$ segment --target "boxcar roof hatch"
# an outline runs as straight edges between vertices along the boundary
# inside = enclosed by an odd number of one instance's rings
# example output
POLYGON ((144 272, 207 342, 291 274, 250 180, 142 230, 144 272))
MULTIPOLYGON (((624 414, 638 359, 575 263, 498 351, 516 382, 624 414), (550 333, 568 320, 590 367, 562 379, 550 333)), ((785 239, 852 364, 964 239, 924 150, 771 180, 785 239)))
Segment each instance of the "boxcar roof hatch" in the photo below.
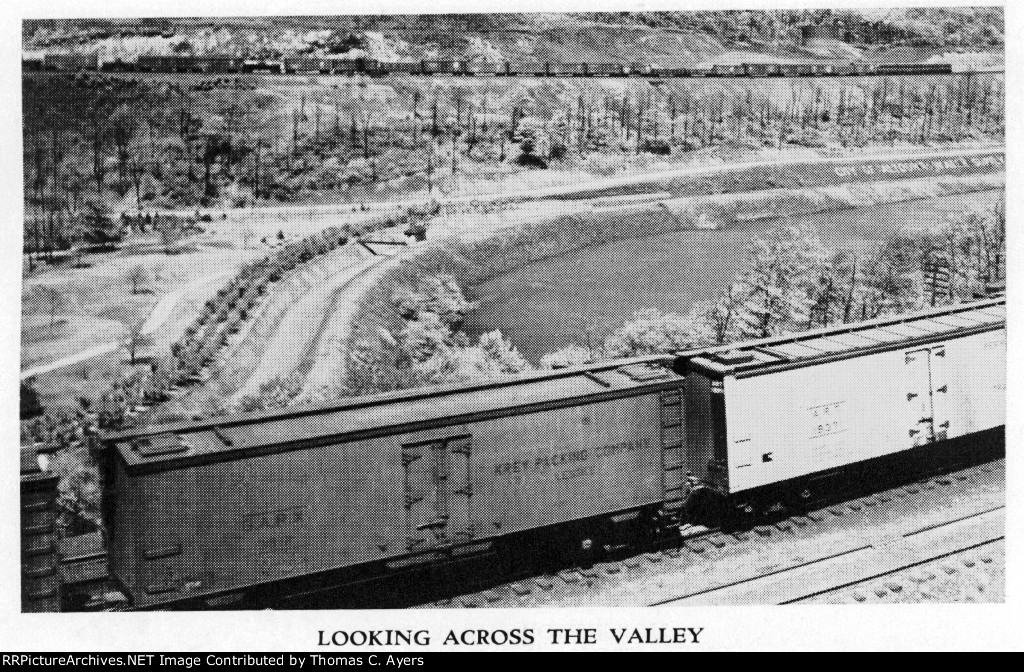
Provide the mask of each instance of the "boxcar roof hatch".
POLYGON ((646 362, 616 362, 546 374, 499 384, 478 384, 446 389, 428 389, 401 395, 359 399, 310 412, 308 408, 291 409, 282 413, 219 417, 209 422, 156 427, 140 430, 137 434, 119 433, 109 438, 129 467, 164 463, 168 466, 183 464, 196 459, 202 461, 217 453, 275 450, 345 441, 476 421, 482 418, 516 414, 517 409, 540 410, 570 404, 629 396, 656 390, 681 378, 664 366, 646 362))

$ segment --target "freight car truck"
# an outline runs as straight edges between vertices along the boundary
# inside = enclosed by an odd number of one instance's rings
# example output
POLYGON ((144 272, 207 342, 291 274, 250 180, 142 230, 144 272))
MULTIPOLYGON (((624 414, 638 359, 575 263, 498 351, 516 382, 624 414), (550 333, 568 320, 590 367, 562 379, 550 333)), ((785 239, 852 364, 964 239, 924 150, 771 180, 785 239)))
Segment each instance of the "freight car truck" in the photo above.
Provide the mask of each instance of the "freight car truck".
POLYGON ((847 327, 681 355, 675 369, 686 378, 685 408, 688 470, 695 481, 689 507, 712 512, 712 517, 749 516, 778 503, 800 505, 837 486, 839 478, 861 480, 931 461, 945 465, 992 445, 1003 446, 1001 433, 1005 420, 1006 341, 1004 299, 938 309, 898 319, 889 318, 847 327))
POLYGON ((545 539, 571 552, 623 545, 646 528, 664 506, 679 508, 683 494, 681 379, 664 362, 622 361, 477 385, 426 389, 364 398, 324 407, 222 418, 106 437, 110 571, 137 608, 224 606, 262 592, 282 596, 429 563, 507 548, 502 557, 515 557, 545 539))

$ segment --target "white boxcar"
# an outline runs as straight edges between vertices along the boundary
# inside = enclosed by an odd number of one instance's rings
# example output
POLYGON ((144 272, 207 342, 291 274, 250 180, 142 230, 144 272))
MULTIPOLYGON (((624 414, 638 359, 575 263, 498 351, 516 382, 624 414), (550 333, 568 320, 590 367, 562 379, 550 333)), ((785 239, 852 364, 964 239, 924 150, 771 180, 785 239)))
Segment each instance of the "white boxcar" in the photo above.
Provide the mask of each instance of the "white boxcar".
POLYGON ((689 473, 693 484, 745 505, 757 491, 773 488, 808 494, 817 478, 881 458, 910 461, 913 449, 919 456, 947 445, 947 440, 1001 428, 1005 422, 1006 317, 1005 298, 942 308, 895 319, 891 318, 681 355, 676 369, 686 374, 686 425, 689 473))

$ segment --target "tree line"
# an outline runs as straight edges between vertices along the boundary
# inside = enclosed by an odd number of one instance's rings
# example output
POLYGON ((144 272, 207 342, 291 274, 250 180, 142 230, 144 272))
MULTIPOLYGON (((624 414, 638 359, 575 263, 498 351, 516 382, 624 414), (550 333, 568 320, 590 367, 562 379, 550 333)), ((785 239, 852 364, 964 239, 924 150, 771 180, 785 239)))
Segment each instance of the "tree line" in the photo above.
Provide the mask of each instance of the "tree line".
POLYGON ((432 194, 464 175, 552 166, 588 169, 591 155, 616 165, 636 155, 680 155, 710 147, 860 147, 879 144, 925 145, 1002 137, 1004 86, 1000 78, 966 75, 947 78, 874 78, 850 84, 835 81, 756 84, 672 82, 655 86, 640 81, 619 87, 590 82, 546 84, 535 88, 502 84, 424 86, 414 83, 378 86, 383 92, 310 88, 296 94, 233 84, 202 91, 183 85, 108 77, 25 79, 25 251, 39 257, 80 245, 113 244, 124 232, 111 212, 139 214, 152 209, 251 205, 267 202, 356 200, 386 184, 393 193, 425 191, 432 194))

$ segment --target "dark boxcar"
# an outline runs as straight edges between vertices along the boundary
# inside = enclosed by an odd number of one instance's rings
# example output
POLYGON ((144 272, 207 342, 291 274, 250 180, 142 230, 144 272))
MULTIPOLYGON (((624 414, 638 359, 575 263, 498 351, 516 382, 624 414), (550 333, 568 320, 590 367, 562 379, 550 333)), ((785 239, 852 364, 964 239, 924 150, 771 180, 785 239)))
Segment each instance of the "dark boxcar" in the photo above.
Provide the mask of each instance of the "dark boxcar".
POLYGON ((712 66, 710 74, 713 76, 724 77, 732 77, 744 75, 743 66, 739 64, 717 64, 712 66))
POLYGON ((130 72, 137 69, 137 63, 133 61, 120 59, 121 58, 113 58, 111 59, 102 60, 98 63, 98 67, 105 72, 130 72))
POLYGON ((139 55, 137 66, 139 72, 157 72, 161 61, 161 57, 150 55, 139 55))
POLYGON ((92 54, 56 53, 47 53, 44 60, 45 69, 62 72, 94 71, 98 69, 98 55, 94 53, 92 54))
POLYGON ((375 59, 360 58, 356 60, 357 72, 378 77, 382 72, 382 62, 375 59))
POLYGON ((190 599, 220 599, 248 588, 357 566, 381 569, 428 561, 449 549, 485 549, 514 535, 561 524, 559 539, 570 545, 586 542, 573 537, 573 524, 608 518, 610 526, 683 497, 681 379, 659 360, 648 359, 563 370, 486 384, 409 391, 359 399, 331 406, 233 417, 106 436, 109 491, 110 571, 141 608, 190 599))
POLYGON ((332 73, 336 60, 322 57, 294 57, 285 59, 285 71, 291 73, 318 74, 328 74, 332 73))
POLYGON ((504 65, 495 62, 476 61, 464 63, 464 68, 465 74, 477 76, 494 76, 503 70, 504 65))
POLYGON ((334 74, 353 74, 364 71, 365 65, 362 59, 355 59, 341 58, 334 56, 324 58, 329 73, 334 74))
POLYGON ((552 75, 554 71, 554 67, 550 62, 528 61, 521 61, 512 65, 513 74, 521 76, 547 77, 552 75))
POLYGON ((250 73, 264 73, 283 74, 285 71, 285 63, 281 60, 256 58, 258 59, 247 59, 242 62, 242 71, 250 73))
POLYGON ((393 73, 398 74, 419 74, 421 71, 421 63, 417 61, 399 61, 397 62, 382 62, 379 67, 384 71, 389 74, 393 73))
POLYGON ((743 66, 745 75, 751 77, 771 77, 780 76, 781 69, 779 64, 769 63, 745 63, 743 66))
POLYGON ((582 77, 588 75, 588 64, 584 63, 551 63, 549 69, 549 75, 556 76, 582 77))
POLYGON ((692 68, 678 67, 674 67, 672 68, 663 68, 659 70, 660 76, 679 78, 684 77, 701 76, 707 72, 695 73, 692 68))
POLYGON ((456 61, 446 60, 424 60, 421 64, 421 70, 422 74, 431 75, 451 75, 458 74, 461 70, 460 63, 456 61))
POLYGON ((930 74, 948 74, 952 72, 952 66, 949 64, 934 64, 913 63, 909 64, 880 64, 875 67, 875 73, 881 75, 907 75, 930 74))
POLYGON ((198 58, 199 71, 205 73, 236 73, 241 71, 242 59, 225 56, 206 56, 198 58))
POLYGON ((506 63, 506 74, 510 76, 547 76, 550 68, 550 63, 532 61, 520 61, 516 62, 506 63))
POLYGON ((593 76, 604 76, 609 77, 626 75, 627 71, 626 67, 620 64, 602 63, 596 64, 586 64, 586 74, 593 76))

